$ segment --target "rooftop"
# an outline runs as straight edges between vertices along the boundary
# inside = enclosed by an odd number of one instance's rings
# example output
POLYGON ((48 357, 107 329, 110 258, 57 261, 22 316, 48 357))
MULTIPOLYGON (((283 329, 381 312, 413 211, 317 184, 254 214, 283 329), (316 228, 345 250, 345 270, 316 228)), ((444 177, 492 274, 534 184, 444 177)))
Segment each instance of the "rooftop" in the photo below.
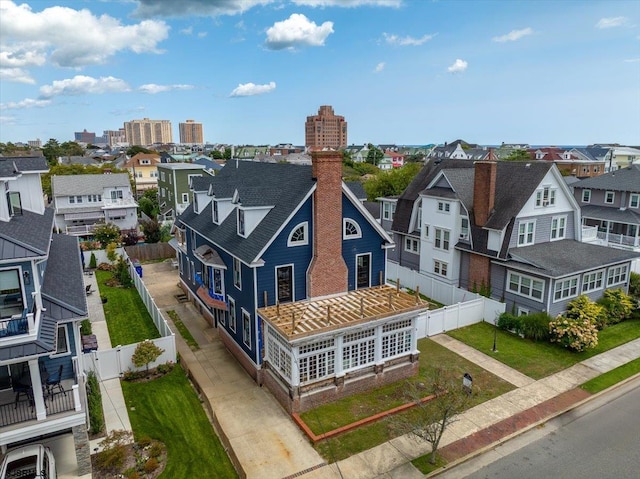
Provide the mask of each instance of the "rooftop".
POLYGON ((389 285, 383 285, 375 287, 350 291, 343 294, 277 305, 259 309, 258 313, 290 341, 297 339, 346 327, 370 322, 375 320, 412 312, 417 312, 429 309, 429 303, 421 298, 416 294, 409 294, 389 285))

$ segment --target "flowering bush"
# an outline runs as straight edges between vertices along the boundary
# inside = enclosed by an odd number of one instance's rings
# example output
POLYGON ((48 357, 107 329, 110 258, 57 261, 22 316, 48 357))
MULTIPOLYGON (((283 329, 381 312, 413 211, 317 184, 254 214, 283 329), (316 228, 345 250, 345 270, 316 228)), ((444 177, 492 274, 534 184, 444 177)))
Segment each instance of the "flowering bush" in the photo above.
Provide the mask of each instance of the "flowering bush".
POLYGON ((564 347, 579 352, 585 349, 597 347, 598 342, 598 331, 595 320, 559 316, 554 321, 549 322, 550 341, 558 343, 564 347))
POLYGON ((633 303, 632 298, 621 289, 610 289, 604 291, 603 297, 599 300, 599 304, 602 305, 606 312, 608 324, 616 324, 630 318, 633 310, 633 303))
POLYGON ((604 308, 599 304, 595 302, 585 295, 581 295, 568 303, 566 316, 578 320, 587 320, 594 321, 598 329, 601 330, 605 328, 607 324, 607 314, 604 308))

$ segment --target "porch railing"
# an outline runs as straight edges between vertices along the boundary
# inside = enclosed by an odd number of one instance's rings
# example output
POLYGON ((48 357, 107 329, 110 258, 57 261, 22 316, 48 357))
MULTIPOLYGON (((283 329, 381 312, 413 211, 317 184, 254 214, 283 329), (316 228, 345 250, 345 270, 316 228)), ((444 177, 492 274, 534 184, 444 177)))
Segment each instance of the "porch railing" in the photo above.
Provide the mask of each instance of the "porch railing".
POLYGON ((640 246, 640 238, 632 236, 610 233, 599 231, 597 233, 598 238, 606 241, 610 244, 625 246, 630 247, 636 247, 640 246))
POLYGON ((66 233, 70 235, 87 235, 91 234, 94 230, 98 224, 92 224, 94 225, 66 226, 66 233))
POLYGON ((583 242, 589 242, 598 239, 598 227, 596 226, 582 226, 582 238, 583 242))
MULTIPOLYGON (((14 401, 0 405, 0 427, 7 426, 36 419, 36 412, 34 403, 32 399, 25 398, 18 401, 14 401)), ((77 410, 74 389, 70 389, 63 392, 58 391, 46 394, 44 397, 47 419, 57 414, 77 410)))

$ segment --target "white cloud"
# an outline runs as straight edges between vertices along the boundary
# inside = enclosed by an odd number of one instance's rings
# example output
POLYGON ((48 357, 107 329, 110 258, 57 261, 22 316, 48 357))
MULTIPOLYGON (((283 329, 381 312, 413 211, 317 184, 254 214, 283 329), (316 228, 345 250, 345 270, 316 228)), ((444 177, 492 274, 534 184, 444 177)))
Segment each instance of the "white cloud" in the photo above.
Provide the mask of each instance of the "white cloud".
POLYGON ((29 74, 26 70, 19 68, 0 68, 0 80, 7 81, 22 83, 34 84, 35 81, 29 74))
POLYGON ((468 62, 461 59, 456 59, 454 63, 450 66, 448 68, 448 72, 453 73, 459 73, 463 72, 467 69, 468 65, 468 62))
POLYGON ((128 50, 138 53, 148 52, 159 53, 158 44, 168 37, 169 26, 162 21, 148 20, 132 25, 124 25, 118 20, 108 15, 94 16, 88 9, 76 10, 70 8, 55 6, 36 12, 27 4, 16 5, 12 0, 1 0, 0 5, 0 29, 3 33, 1 52, 4 61, 20 52, 20 57, 26 65, 42 65, 47 55, 53 64, 64 67, 81 67, 92 64, 100 64, 121 50, 128 50))
POLYGON ((71 95, 98 94, 130 91, 129 87, 125 81, 111 76, 107 77, 94 78, 88 76, 78 75, 70 79, 55 81, 50 85, 45 85, 40 88, 41 98, 50 98, 63 95, 67 96, 71 95))
POLYGON ((328 21, 319 26, 312 22, 304 14, 293 14, 286 20, 277 22, 267 30, 267 38, 265 42, 267 48, 275 50, 289 49, 293 49, 298 46, 323 46, 326 39, 333 31, 333 22, 328 21))
POLYGON ((208 33, 206 32, 199 32, 197 35, 198 38, 202 38, 206 37, 208 33))
POLYGON ((137 17, 147 18, 160 16, 162 17, 208 16, 233 15, 240 14, 254 7, 262 5, 267 5, 276 2, 276 0, 179 0, 138 0, 139 5, 133 15, 137 17))
POLYGON ((9 125, 14 124, 15 121, 15 117, 9 116, 0 116, 0 124, 4 124, 9 125))
POLYGON ((48 105, 52 102, 50 100, 33 99, 27 98, 18 102, 12 102, 0 104, 0 110, 15 109, 24 109, 36 107, 43 107, 48 105))
POLYGON ((264 94, 273 91, 276 87, 276 83, 272 81, 267 84, 259 85, 252 83, 239 84, 231 93, 230 96, 233 97, 251 96, 264 94))
POLYGON ((406 46, 419 46, 425 43, 433 38, 437 34, 426 34, 419 38, 415 38, 408 36, 404 37, 400 37, 394 34, 382 33, 387 43, 395 45, 406 46))
POLYGON ((185 28, 180 30, 180 33, 184 35, 192 35, 193 33, 193 27, 191 26, 185 28))
POLYGON ((600 29, 612 28, 624 25, 627 21, 627 18, 623 16, 616 17, 609 17, 601 18, 595 26, 600 29))
POLYGON ((491 41, 498 42, 503 42, 516 41, 528 35, 534 34, 532 28, 528 27, 523 29, 510 31, 509 33, 504 35, 493 37, 491 41))
POLYGON ((3 49, 0 53, 0 66, 5 67, 17 67, 19 68, 31 66, 42 66, 46 61, 46 56, 41 49, 44 47, 44 43, 29 42, 31 43, 19 44, 15 44, 11 46, 2 46, 3 49))
POLYGON ((640 62, 640 58, 633 58, 631 59, 625 59, 624 62, 629 63, 633 63, 640 62))
POLYGON ((138 90, 144 93, 153 94, 174 90, 189 90, 195 87, 192 85, 180 84, 168 85, 146 84, 139 87, 138 90))
POLYGON ((294 4, 302 6, 315 7, 348 7, 346 8, 365 6, 396 7, 400 7, 402 4, 402 0, 291 0, 294 4))
POLYGON ((383 62, 381 62, 377 64, 374 71, 377 73, 383 71, 385 67, 385 63, 383 62))

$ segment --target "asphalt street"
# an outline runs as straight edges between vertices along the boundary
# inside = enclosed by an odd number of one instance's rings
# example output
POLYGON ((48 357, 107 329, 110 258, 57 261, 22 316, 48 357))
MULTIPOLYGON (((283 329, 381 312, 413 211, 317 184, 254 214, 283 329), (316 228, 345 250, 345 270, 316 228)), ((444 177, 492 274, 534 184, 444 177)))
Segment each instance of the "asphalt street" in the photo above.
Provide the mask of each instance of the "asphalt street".
POLYGON ((603 478, 620 479, 640 477, 640 377, 633 381, 599 397, 440 475, 439 479, 524 479, 555 478, 570 479, 603 478))

